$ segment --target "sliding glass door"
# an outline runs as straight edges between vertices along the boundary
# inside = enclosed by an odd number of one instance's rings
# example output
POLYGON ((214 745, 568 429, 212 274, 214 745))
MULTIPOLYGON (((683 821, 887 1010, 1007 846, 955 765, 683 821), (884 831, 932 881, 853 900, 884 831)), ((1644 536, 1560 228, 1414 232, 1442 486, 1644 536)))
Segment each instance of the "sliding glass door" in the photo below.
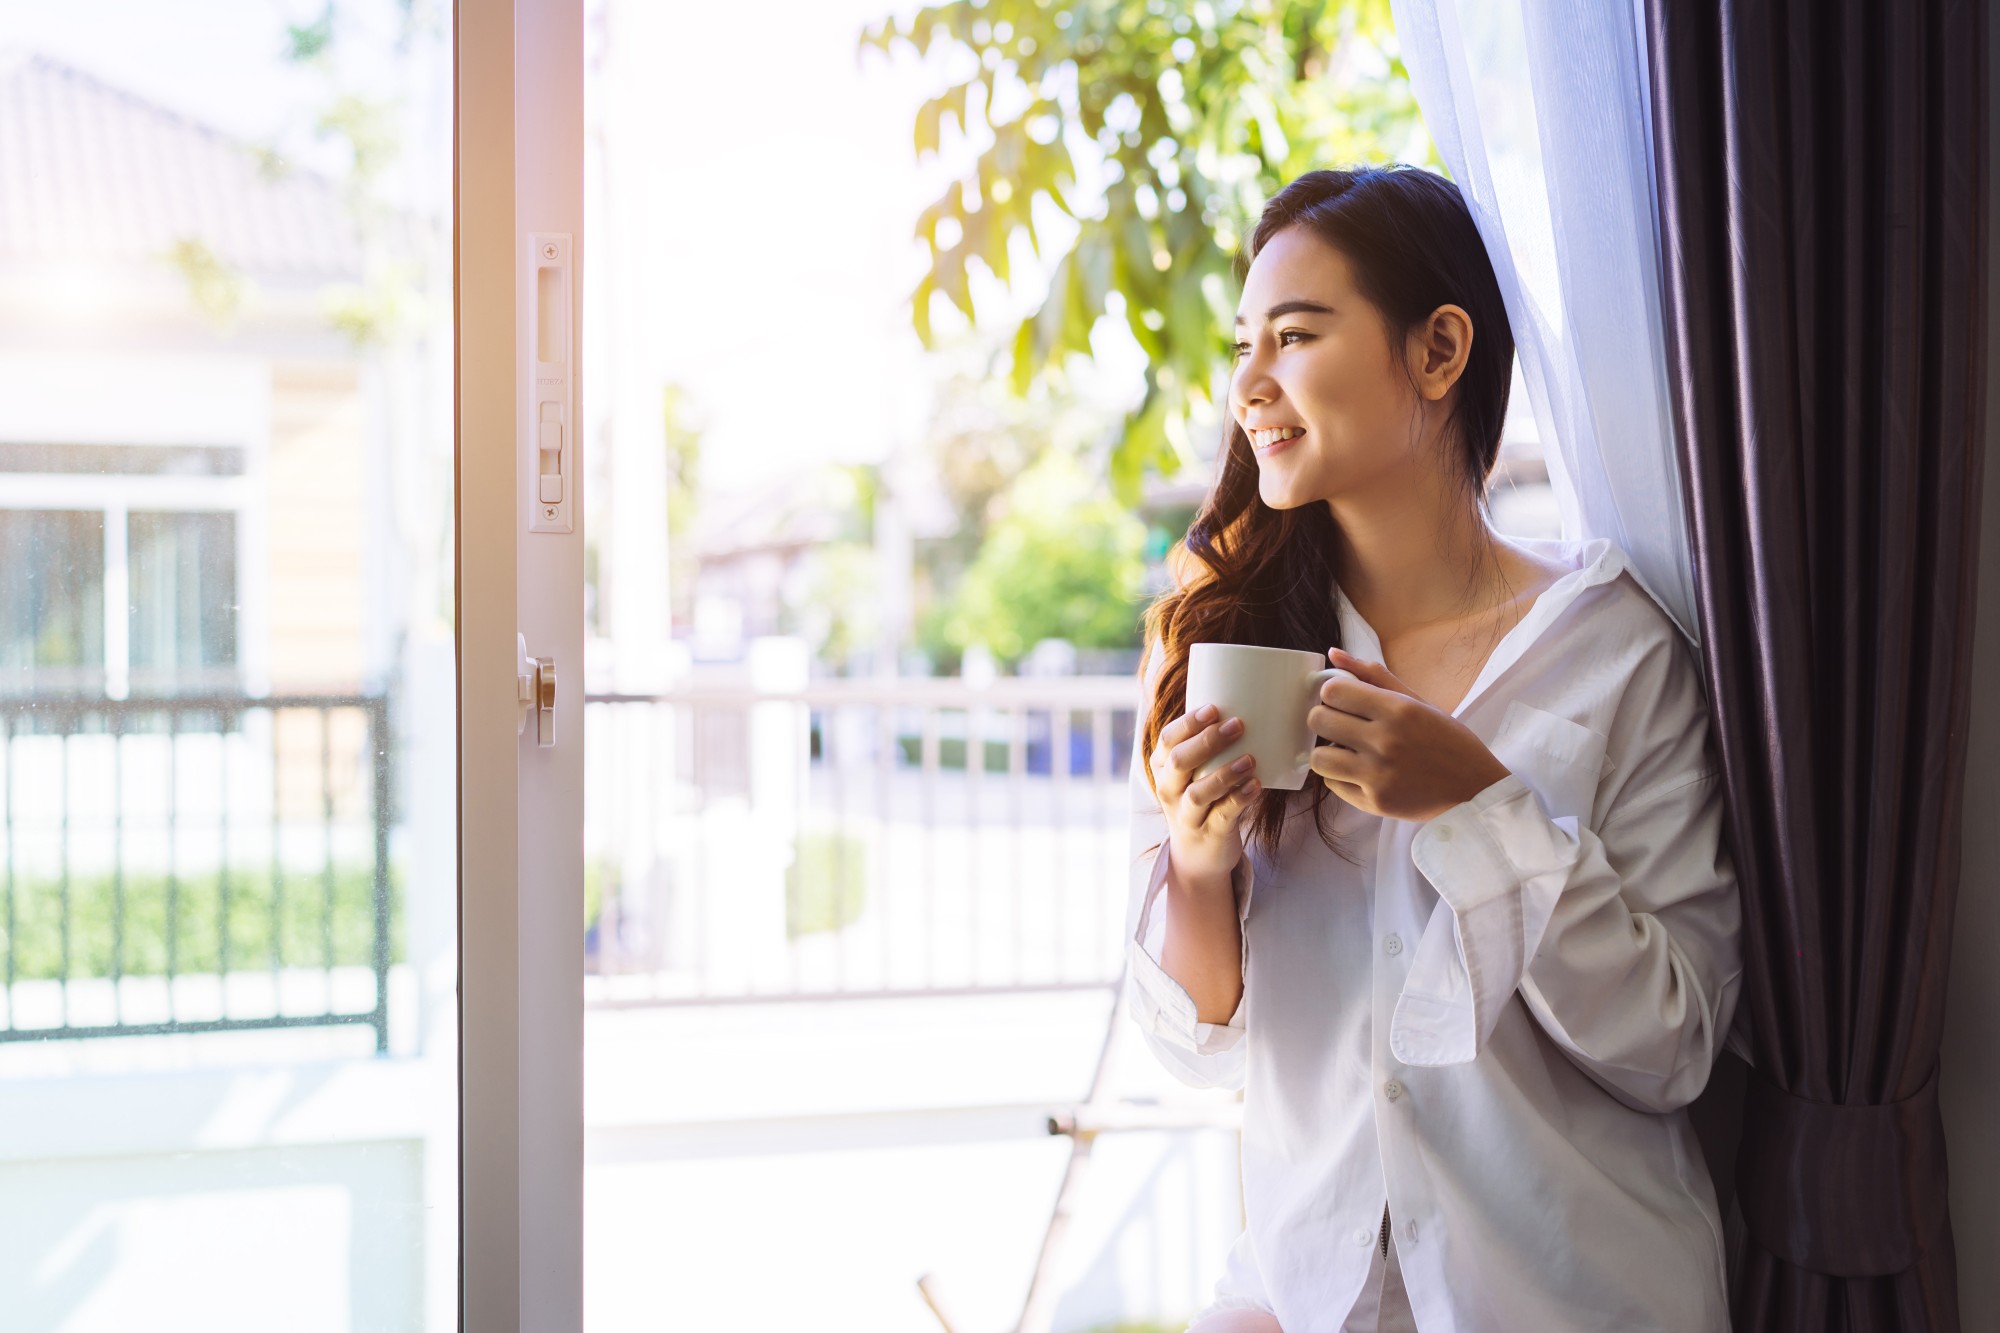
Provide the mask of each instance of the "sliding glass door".
POLYGON ((452 14, 445 4, 79 3, 10 9, 0 23, 0 658, 0 1310, 9 1330, 450 1329, 457 1322, 458 1196, 453 625, 452 14))
POLYGON ((581 10, 573 3, 464 4, 439 0, 77 0, 0 17, 0 1322, 10 1333, 576 1329, 580 1321, 581 725, 581 495, 576 481, 574 292, 581 267, 581 10))

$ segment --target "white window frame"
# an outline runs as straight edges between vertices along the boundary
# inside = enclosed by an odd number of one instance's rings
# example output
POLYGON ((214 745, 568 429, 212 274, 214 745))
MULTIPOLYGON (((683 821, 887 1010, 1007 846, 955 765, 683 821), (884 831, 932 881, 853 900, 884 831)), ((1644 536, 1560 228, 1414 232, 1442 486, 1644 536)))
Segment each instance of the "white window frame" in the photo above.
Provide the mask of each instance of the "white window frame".
POLYGON ((99 512, 105 518, 104 663, 106 697, 122 700, 129 689, 129 580, 127 520, 132 512, 229 512, 235 519, 238 678, 247 694, 269 691, 267 547, 268 368, 262 359, 233 356, 187 356, 165 364, 160 356, 56 354, 13 358, 0 388, 9 399, 10 442, 157 447, 216 445, 241 449, 244 470, 229 476, 190 476, 97 472, 8 474, 0 491, 0 508, 27 511, 99 512), (125 391, 117 396, 80 392, 80 386, 118 383, 125 391))
MULTIPOLYGON (((580 1333, 582 1325, 583 1042, 582 753, 583 533, 530 533, 518 488, 525 455, 525 236, 530 232, 567 233, 572 239, 571 328, 581 335, 575 304, 583 255, 583 22, 581 0, 460 0, 455 6, 456 541, 459 740, 460 1146, 461 1327, 471 1333, 580 1333), (534 656, 554 659, 558 670, 557 746, 540 748, 533 728, 517 737, 516 632, 534 656)), ((572 512, 584 513, 583 496, 572 492, 572 512)))

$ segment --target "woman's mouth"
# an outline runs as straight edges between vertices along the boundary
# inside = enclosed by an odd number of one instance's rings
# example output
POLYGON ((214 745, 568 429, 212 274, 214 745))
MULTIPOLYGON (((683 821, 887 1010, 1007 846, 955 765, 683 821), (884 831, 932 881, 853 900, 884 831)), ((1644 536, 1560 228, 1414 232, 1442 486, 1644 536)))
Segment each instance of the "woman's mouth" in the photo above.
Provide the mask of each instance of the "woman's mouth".
POLYGON ((1248 431, 1249 436, 1256 452, 1262 456, 1269 456, 1289 446, 1306 433, 1303 427, 1275 427, 1248 431))

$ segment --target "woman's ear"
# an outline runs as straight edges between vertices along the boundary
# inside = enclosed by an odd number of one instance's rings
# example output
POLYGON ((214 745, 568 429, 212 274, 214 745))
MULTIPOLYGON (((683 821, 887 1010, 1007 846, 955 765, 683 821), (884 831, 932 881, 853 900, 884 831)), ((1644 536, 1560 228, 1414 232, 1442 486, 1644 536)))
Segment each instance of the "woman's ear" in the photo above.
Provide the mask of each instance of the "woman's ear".
POLYGON ((1407 351, 1412 377, 1420 395, 1428 401, 1441 401, 1464 372, 1473 338, 1472 322, 1462 308, 1448 303, 1434 311, 1410 333, 1407 351))

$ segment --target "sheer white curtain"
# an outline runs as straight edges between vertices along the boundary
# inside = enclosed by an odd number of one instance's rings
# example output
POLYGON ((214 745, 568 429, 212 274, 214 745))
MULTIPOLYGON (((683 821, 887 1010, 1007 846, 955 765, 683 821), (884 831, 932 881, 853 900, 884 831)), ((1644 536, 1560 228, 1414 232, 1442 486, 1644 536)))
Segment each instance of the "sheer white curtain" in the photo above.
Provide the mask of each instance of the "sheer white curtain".
POLYGON ((1543 438, 1566 538, 1610 537, 1629 555, 1640 579, 1693 640, 1697 638, 1691 562, 1669 417, 1644 27, 1631 4, 1594 0, 1392 0, 1398 36, 1423 114, 1451 174, 1465 194, 1495 264, 1513 326, 1523 376, 1543 438))

